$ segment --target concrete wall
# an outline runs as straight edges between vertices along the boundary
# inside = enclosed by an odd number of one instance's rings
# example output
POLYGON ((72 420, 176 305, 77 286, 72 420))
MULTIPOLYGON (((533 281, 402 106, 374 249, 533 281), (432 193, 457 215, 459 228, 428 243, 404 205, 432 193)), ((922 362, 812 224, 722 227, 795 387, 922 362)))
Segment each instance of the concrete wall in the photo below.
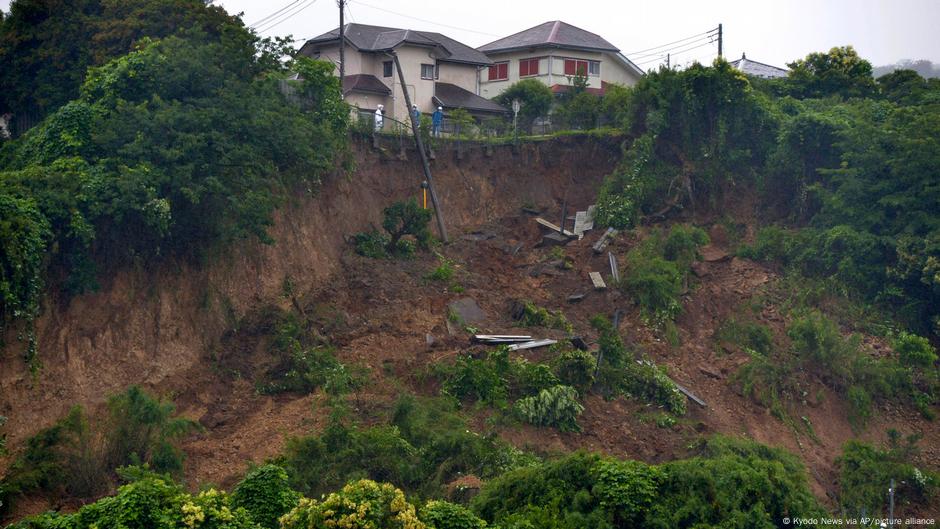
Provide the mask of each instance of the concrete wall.
POLYGON ((557 85, 570 85, 569 78, 564 71, 564 59, 600 61, 600 75, 588 75, 588 87, 600 89, 603 82, 633 86, 640 78, 609 53, 551 49, 545 48, 539 49, 493 54, 488 54, 489 58, 495 62, 509 61, 508 79, 501 81, 488 81, 488 70, 481 72, 480 95, 487 98, 493 98, 517 81, 530 78, 538 80, 549 86, 557 85), (539 75, 519 77, 519 60, 539 58, 539 75))

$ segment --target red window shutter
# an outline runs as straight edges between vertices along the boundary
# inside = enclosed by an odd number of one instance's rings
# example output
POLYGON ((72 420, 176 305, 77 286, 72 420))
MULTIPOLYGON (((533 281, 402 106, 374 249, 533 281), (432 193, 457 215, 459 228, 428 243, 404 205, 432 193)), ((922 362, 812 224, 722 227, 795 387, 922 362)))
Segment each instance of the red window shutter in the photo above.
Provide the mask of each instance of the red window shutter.
POLYGON ((573 60, 566 59, 564 63, 564 71, 565 75, 577 75, 577 61, 573 60))
POLYGON ((532 75, 538 75, 539 73, 539 59, 532 59, 530 61, 529 74, 532 75))
POLYGON ((587 61, 577 61, 577 75, 582 76, 587 76, 588 72, 588 65, 587 61))
POLYGON ((519 65, 519 73, 520 77, 529 75, 529 61, 527 60, 520 60, 519 65))
POLYGON ((492 81, 498 79, 498 66, 496 65, 491 65, 488 69, 488 80, 492 81))
POLYGON ((508 61, 507 63, 503 63, 498 65, 499 74, 499 78, 502 79, 508 79, 508 61))

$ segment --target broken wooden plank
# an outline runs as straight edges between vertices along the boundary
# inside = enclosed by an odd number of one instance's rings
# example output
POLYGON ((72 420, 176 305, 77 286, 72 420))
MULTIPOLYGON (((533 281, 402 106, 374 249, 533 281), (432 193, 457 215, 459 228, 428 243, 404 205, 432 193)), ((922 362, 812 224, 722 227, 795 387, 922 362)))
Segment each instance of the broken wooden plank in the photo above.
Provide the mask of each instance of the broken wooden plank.
POLYGON ((616 257, 612 252, 608 252, 609 260, 611 271, 612 278, 615 284, 618 284, 620 281, 619 270, 617 261, 616 257))
POLYGON ((540 217, 536 217, 536 222, 545 227, 551 230, 562 234, 568 237, 575 237, 575 234, 571 232, 566 230, 562 230, 562 228, 540 217))
POLYGON ((599 272, 589 272, 589 276, 593 284, 595 289, 599 290, 603 290, 607 288, 607 286, 599 272))
POLYGON ((707 407, 706 403, 687 389, 681 385, 673 381, 677 388, 691 400, 697 404, 703 407, 707 407))
POLYGON ((473 340, 478 342, 492 344, 502 344, 521 343, 531 341, 532 337, 528 335, 474 335, 473 340))
POLYGON ((607 230, 601 237, 593 246, 593 251, 596 253, 601 253, 613 237, 617 234, 617 230, 613 228, 608 228, 607 230))
POLYGON ((593 229, 594 221, 594 214, 596 206, 592 205, 585 211, 580 211, 576 212, 573 232, 577 235, 579 239, 582 238, 585 232, 593 229))
POLYGON ((509 350, 513 351, 529 349, 547 346, 548 345, 552 345, 558 342, 557 340, 549 339, 543 339, 539 340, 535 340, 522 343, 515 344, 509 346, 509 350))
POLYGON ((577 293, 568 296, 567 301, 570 303, 574 303, 579 302, 585 298, 586 297, 586 293, 577 293))

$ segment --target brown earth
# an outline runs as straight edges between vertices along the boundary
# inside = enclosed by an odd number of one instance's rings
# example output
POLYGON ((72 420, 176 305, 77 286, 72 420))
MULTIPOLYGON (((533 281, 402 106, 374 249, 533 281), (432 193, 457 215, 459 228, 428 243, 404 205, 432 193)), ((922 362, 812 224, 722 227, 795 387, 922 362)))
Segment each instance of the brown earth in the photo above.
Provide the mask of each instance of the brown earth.
MULTIPOLYGON (((509 311, 510 301, 522 298, 565 313, 577 333, 593 340, 589 318, 623 309, 622 334, 706 402, 706 409, 690 403, 688 415, 669 429, 655 425, 659 410, 634 400, 587 397, 579 434, 529 427, 499 427, 501 436, 516 445, 547 454, 584 448, 655 463, 687 455, 693 440, 712 433, 744 436, 800 454, 810 471, 813 490, 823 499, 837 491, 835 459, 853 434, 843 401, 808 373, 803 383, 813 398, 795 410, 813 429, 788 426, 740 392, 732 376, 747 359, 746 353, 717 343, 716 329, 777 280, 774 270, 729 255, 730 239, 718 217, 703 213, 684 219, 709 228, 713 242, 704 249, 677 323, 680 345, 670 345, 662 333, 645 326, 631 300, 618 290, 593 291, 587 273, 598 270, 609 280, 608 255, 595 255, 590 248, 602 231, 596 230, 563 248, 572 268, 553 267, 551 249, 537 247, 543 231, 521 207, 540 209, 548 220, 557 223, 565 200, 570 215, 592 203, 599 182, 615 165, 620 151, 615 140, 571 138, 513 148, 468 148, 459 161, 455 152, 440 152, 432 167, 454 242, 437 250, 458 265, 455 282, 465 289, 461 294, 424 278, 439 262, 431 253, 406 261, 377 261, 355 255, 343 237, 380 223, 382 208, 393 200, 415 195, 421 172, 415 161, 402 161, 357 145, 355 171, 328 179, 316 198, 299 198, 279 213, 273 232, 277 245, 246 244, 201 266, 171 263, 152 269, 125 270, 106 280, 101 292, 64 302, 49 301, 38 325, 43 371, 33 380, 14 348, 8 347, 0 367, 0 413, 11 418, 6 428, 13 446, 63 415, 76 402, 96 410, 108 396, 135 382, 175 398, 180 410, 207 428, 186 442, 188 484, 233 485, 248 465, 279 454, 287 437, 317 431, 324 416, 321 396, 258 396, 251 378, 265 364, 264 307, 292 307, 283 290, 288 278, 298 307, 319 320, 340 361, 370 368, 370 383, 351 401, 365 422, 377 420, 403 390, 431 394, 437 390, 425 374, 430 365, 470 349, 467 332, 447 327, 448 303, 463 296, 473 298, 487 315, 480 332, 537 332, 539 336, 564 338, 564 332, 516 328, 509 311), (587 294, 578 304, 565 301, 574 292, 587 294)), ((935 469, 940 461, 940 436, 936 424, 922 421, 913 411, 885 405, 858 437, 881 442, 887 428, 924 433, 922 461, 935 469)), ((745 229, 753 224, 755 204, 739 199, 722 215, 734 217, 745 229)), ((785 320, 773 304, 766 304, 755 317, 782 336, 785 320)), ((608 249, 622 259, 639 235, 621 235, 608 249)), ((21 514, 39 511, 48 504, 30 503, 21 514)), ((525 351, 526 358, 544 359, 545 350, 525 351)))

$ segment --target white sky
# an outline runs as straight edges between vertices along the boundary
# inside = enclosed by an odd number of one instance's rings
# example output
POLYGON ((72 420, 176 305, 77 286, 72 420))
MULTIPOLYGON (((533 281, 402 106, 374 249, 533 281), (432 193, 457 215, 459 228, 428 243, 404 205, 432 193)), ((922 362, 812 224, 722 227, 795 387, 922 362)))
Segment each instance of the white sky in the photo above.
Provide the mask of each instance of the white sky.
MULTIPOLYGON (((825 51, 834 46, 850 44, 876 66, 893 63, 902 59, 928 59, 940 64, 940 0, 591 0, 576 2, 569 0, 361 0, 348 0, 347 20, 355 22, 441 32, 474 47, 547 21, 559 19, 601 35, 647 69, 656 66, 657 56, 636 57, 631 53, 705 32, 723 23, 725 55, 731 59, 739 58, 744 51, 752 59, 780 66, 813 51, 825 51)), ((244 12, 244 22, 251 24, 286 6, 291 7, 268 22, 272 27, 258 26, 262 35, 292 35, 297 39, 315 36, 339 26, 336 0, 214 0, 232 13, 244 12)), ((715 56, 715 44, 689 50, 673 58, 674 65, 698 58, 705 62, 715 56)), ((10 0, 0 0, 0 8, 8 12, 10 0)))

